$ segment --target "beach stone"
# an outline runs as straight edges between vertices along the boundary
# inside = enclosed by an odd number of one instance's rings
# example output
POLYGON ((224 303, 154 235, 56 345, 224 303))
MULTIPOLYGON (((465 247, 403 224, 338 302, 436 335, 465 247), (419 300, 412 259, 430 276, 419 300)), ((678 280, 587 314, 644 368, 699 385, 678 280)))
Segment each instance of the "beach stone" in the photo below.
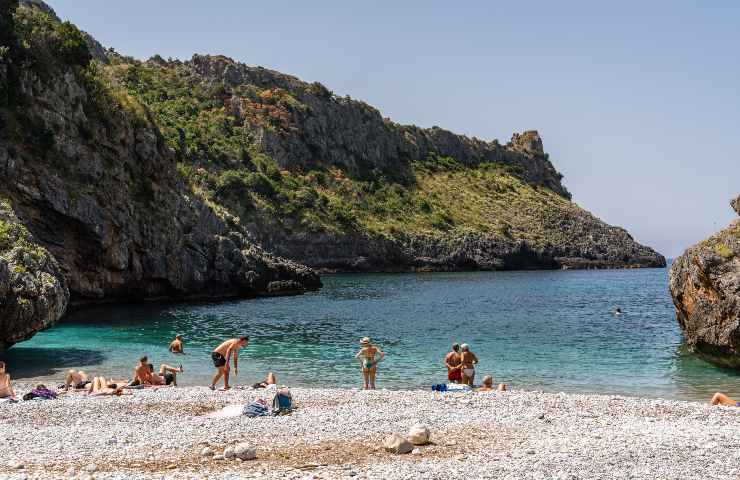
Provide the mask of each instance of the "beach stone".
POLYGON ((238 443, 234 448, 234 455, 241 460, 252 460, 256 458, 256 448, 251 445, 247 443, 238 443))
POLYGON ((96 470, 97 472, 97 465, 95 464, 90 464, 85 467, 85 471, 89 473, 94 473, 96 470))
POLYGON ((422 452, 421 451, 418 447, 416 448, 414 448, 411 453, 413 454, 411 455, 418 455, 422 452))
POLYGON ((214 455, 214 451, 207 447, 205 447, 201 452, 201 456, 204 457, 210 457, 214 455))
POLYGON ((429 442, 430 434, 429 428, 426 425, 418 423, 411 427, 407 436, 408 441, 415 445, 424 445, 429 442))
POLYGON ((235 458, 234 448, 233 447, 229 447, 225 449, 223 453, 223 457, 226 459, 231 459, 235 458))
POLYGON ((383 446, 386 451, 397 454, 403 454, 410 453, 413 449, 413 445, 399 434, 394 433, 385 438, 383 446))
POLYGON ((214 455, 213 458, 213 460, 218 461, 223 460, 225 459, 224 455, 214 455))

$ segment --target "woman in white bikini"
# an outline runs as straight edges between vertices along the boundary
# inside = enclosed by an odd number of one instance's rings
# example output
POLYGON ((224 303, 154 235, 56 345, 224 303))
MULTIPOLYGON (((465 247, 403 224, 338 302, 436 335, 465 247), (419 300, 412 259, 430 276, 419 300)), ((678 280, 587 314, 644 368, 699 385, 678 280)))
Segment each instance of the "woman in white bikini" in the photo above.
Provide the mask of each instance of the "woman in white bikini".
POLYGON ((371 344, 369 337, 365 337, 359 342, 362 348, 356 353, 355 358, 359 360, 361 364, 361 369, 363 376, 365 390, 371 389, 375 389, 375 384, 377 364, 384 359, 384 354, 378 347, 371 344), (376 361, 376 355, 380 356, 376 361))
POLYGON ((461 351, 462 383, 472 387, 475 375, 474 365, 479 362, 477 356, 471 352, 467 344, 461 344, 461 351))

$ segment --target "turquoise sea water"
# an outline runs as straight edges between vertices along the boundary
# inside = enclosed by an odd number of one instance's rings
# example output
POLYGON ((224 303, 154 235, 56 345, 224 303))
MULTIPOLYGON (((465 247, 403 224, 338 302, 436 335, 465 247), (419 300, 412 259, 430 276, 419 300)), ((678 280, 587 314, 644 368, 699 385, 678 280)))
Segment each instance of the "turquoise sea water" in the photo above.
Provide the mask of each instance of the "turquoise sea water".
POLYGON ((719 369, 681 352, 681 336, 667 289, 667 270, 663 269, 597 271, 546 271, 324 276, 324 289, 301 296, 193 304, 156 304, 95 307, 74 312, 55 327, 1 354, 15 379, 61 379, 63 370, 74 368, 117 378, 129 375, 140 355, 147 354, 153 363, 184 364, 180 384, 206 384, 213 370, 208 353, 224 338, 247 333, 253 340, 240 356, 241 365, 237 383, 256 383, 268 370, 275 371, 281 384, 359 386, 361 378, 354 356, 360 337, 367 335, 385 351, 388 359, 379 366, 378 387, 415 388, 446 380, 442 359, 453 341, 468 342, 481 361, 478 372, 520 388, 551 391, 616 393, 640 396, 705 400, 717 389, 740 395, 740 374, 719 369), (185 334, 185 356, 169 354, 167 344, 177 332, 185 334), (619 305, 626 313, 618 317, 611 312, 619 305))

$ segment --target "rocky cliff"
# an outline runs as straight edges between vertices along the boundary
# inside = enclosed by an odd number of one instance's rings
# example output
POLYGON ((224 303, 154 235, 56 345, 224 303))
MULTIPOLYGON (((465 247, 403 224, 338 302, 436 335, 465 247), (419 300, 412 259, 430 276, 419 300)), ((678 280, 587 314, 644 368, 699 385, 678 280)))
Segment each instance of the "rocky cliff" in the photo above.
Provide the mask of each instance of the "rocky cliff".
POLYGON ((196 55, 186 62, 155 57, 145 62, 112 55, 107 70, 139 100, 149 108, 188 181, 208 199, 225 207, 269 250, 317 268, 332 271, 440 270, 543 268, 597 268, 665 266, 665 259, 654 251, 635 242, 625 230, 607 225, 573 203, 535 130, 513 135, 506 145, 457 135, 439 128, 426 129, 396 124, 363 102, 337 96, 320 84, 303 82, 294 77, 259 67, 250 67, 221 56, 196 55))
MULTIPOLYGON (((725 367, 740 368, 740 220, 735 220, 730 226, 709 238, 691 247, 681 256, 674 261, 670 270, 669 285, 676 311, 677 320, 682 329, 687 347, 709 362, 725 367)), ((740 197, 731 202, 732 208, 740 214, 740 197)))
POLYGON ((0 177, 0 194, 4 207, 0 227, 0 348, 22 340, 55 322, 64 312, 67 304, 118 300, 183 299, 290 293, 320 286, 319 278, 311 269, 264 252, 222 207, 207 202, 184 182, 177 169, 174 154, 166 145, 150 114, 107 78, 99 63, 91 60, 87 38, 72 25, 60 22, 35 8, 20 8, 15 18, 0 10, 4 22, 10 23, 18 38, 6 39, 0 60, 0 177))

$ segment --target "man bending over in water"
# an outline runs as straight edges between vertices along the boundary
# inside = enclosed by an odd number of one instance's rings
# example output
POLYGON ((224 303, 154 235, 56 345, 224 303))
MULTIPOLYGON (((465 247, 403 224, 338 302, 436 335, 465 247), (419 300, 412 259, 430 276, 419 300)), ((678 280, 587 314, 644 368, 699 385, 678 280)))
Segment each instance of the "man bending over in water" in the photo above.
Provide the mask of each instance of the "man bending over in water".
POLYGON ((224 390, 230 389, 229 383, 230 365, 230 361, 233 356, 235 376, 238 374, 238 351, 248 345, 249 336, 243 336, 238 338, 233 338, 225 341, 215 348, 211 355, 214 366, 217 370, 216 374, 214 375, 210 389, 215 391, 215 385, 222 376, 224 379, 224 390))
POLYGON ((462 380, 461 363, 460 347, 458 343, 454 343, 452 346, 452 350, 445 356, 444 363, 448 370, 448 380, 453 383, 458 383, 462 380))
POLYGON ((6 371, 6 364, 0 360, 0 398, 9 398, 15 401, 15 393, 12 388, 10 375, 6 371))
POLYGON ((181 334, 177 334, 175 338, 170 344, 169 347, 169 351, 176 354, 184 354, 183 345, 183 337, 181 334))
POLYGON ((726 395, 719 392, 714 394, 714 395, 711 401, 711 405, 720 405, 727 406, 740 407, 740 402, 736 401, 737 400, 732 399, 726 395))

